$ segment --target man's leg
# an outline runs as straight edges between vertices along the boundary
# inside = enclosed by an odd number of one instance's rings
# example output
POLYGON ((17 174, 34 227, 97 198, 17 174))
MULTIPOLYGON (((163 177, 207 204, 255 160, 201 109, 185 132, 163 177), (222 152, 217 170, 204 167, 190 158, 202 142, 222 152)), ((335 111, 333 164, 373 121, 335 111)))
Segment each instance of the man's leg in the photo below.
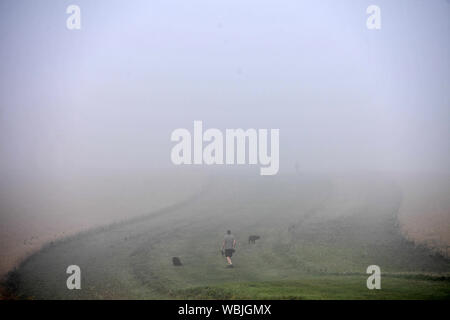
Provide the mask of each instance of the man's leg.
POLYGON ((232 265, 231 257, 227 257, 227 261, 229 265, 232 265))

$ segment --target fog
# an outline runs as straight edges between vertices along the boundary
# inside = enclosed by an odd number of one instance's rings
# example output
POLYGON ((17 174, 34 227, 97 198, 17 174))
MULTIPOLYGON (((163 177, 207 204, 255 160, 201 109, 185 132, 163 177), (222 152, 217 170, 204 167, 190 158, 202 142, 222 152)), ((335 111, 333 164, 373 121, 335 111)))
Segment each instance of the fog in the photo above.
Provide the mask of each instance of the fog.
MULTIPOLYGON (((242 172, 240 166, 175 166, 169 158, 173 144, 169 136, 177 128, 193 129, 193 121, 200 120, 205 128, 280 129, 280 154, 279 175, 318 172, 369 172, 450 174, 450 147, 448 140, 450 133, 450 25, 448 1, 375 1, 381 8, 382 26, 380 30, 368 30, 366 9, 372 1, 199 1, 113 1, 109 0, 39 1, 34 2, 5 0, 0 2, 0 222, 4 236, 16 224, 13 220, 26 212, 35 221, 52 211, 59 216, 90 216, 115 210, 108 222, 148 212, 159 207, 153 203, 161 198, 157 190, 160 182, 168 200, 160 205, 175 202, 198 190, 210 172, 223 171, 227 176, 242 172), (71 3, 81 7, 81 30, 68 30, 66 9, 71 3), (126 186, 123 191, 114 191, 118 184, 126 186), (82 189, 89 200, 78 195, 82 189), (122 202, 122 211, 113 202, 122 202), (85 205, 90 201, 97 204, 92 207, 85 205)), ((259 166, 248 166, 249 174, 258 175, 259 166)), ((3 253, 15 246, 8 244, 3 253)))

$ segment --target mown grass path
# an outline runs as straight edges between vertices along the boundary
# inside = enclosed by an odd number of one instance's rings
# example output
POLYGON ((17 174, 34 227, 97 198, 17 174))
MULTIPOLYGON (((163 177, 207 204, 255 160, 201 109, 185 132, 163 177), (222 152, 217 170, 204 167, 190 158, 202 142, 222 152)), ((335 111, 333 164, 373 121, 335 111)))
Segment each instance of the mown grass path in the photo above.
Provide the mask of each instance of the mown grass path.
POLYGON ((16 297, 42 299, 126 299, 217 298, 338 299, 449 299, 450 285, 447 277, 450 270, 449 261, 403 239, 398 231, 396 215, 402 196, 395 183, 384 177, 350 177, 304 176, 280 177, 256 177, 215 178, 205 191, 188 201, 141 218, 84 233, 49 246, 29 258, 9 277, 8 286, 16 297), (223 233, 230 228, 238 239, 239 243, 234 259, 235 269, 227 269, 219 250, 223 233), (386 277, 382 276, 382 291, 369 291, 366 287, 365 269, 372 264, 379 265, 386 277), (66 267, 73 264, 80 266, 82 273, 82 290, 68 290, 66 286, 66 267), (183 267, 173 267, 170 258, 174 256, 181 257, 183 267), (261 239, 254 244, 248 244, 247 239, 250 234, 260 235, 261 239))

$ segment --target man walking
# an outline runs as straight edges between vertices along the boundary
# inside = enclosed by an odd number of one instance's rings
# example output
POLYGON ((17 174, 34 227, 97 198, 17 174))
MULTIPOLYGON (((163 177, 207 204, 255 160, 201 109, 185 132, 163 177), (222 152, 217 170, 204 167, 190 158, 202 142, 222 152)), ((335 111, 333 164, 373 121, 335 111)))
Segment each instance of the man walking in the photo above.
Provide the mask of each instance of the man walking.
POLYGON ((225 252, 225 255, 228 263, 228 267, 233 267, 233 265, 231 259, 232 255, 235 250, 236 245, 236 241, 234 237, 234 235, 232 235, 230 230, 228 230, 227 233, 224 238, 222 248, 225 252))

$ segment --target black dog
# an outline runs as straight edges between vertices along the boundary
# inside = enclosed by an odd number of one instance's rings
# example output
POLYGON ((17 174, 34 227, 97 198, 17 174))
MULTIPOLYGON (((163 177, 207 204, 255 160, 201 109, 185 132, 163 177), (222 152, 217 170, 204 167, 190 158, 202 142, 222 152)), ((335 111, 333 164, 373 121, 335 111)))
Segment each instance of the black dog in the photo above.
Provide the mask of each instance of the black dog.
POLYGON ((181 260, 177 257, 173 257, 172 260, 174 266, 182 266, 181 260))
POLYGON ((249 245, 251 243, 255 244, 255 241, 261 238, 259 237, 261 236, 255 235, 251 235, 250 237, 249 235, 248 241, 249 245))

